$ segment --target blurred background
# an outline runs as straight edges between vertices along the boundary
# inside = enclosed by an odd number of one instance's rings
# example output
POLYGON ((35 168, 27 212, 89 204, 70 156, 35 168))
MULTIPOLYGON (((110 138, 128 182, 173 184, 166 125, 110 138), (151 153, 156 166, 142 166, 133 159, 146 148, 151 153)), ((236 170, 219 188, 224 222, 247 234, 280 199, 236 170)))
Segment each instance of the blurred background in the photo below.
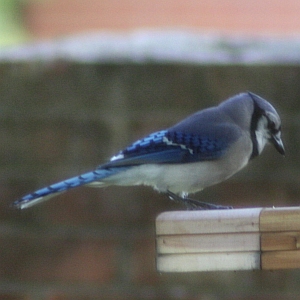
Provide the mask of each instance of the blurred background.
POLYGON ((155 268, 155 218, 162 211, 184 209, 146 187, 93 189, 83 188, 75 189, 41 205, 22 211, 15 211, 8 206, 11 202, 36 189, 55 182, 93 169, 133 141, 153 131, 168 127, 194 111, 216 104, 230 96, 246 90, 256 93, 272 102, 281 115, 283 123, 283 137, 286 147, 286 158, 282 158, 271 146, 244 170, 225 182, 195 195, 199 199, 221 204, 247 207, 298 206, 300 189, 299 135, 300 129, 300 2, 296 0, 255 1, 251 0, 151 0, 0 0, 0 263, 0 299, 53 300, 124 299, 195 299, 206 300, 299 299, 300 285, 300 270, 216 272, 209 273, 159 274, 155 268))

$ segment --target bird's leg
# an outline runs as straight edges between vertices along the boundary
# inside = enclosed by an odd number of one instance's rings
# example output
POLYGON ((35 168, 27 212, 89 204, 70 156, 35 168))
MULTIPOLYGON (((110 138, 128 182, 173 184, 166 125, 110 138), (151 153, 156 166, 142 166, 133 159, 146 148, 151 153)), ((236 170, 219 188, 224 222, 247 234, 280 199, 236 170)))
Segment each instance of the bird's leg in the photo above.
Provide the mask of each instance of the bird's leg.
POLYGON ((167 191, 167 194, 170 199, 178 203, 182 204, 186 206, 188 210, 204 210, 229 209, 233 209, 233 207, 231 206, 227 206, 217 205, 209 203, 204 202, 197 200, 185 197, 181 197, 169 191, 167 191))

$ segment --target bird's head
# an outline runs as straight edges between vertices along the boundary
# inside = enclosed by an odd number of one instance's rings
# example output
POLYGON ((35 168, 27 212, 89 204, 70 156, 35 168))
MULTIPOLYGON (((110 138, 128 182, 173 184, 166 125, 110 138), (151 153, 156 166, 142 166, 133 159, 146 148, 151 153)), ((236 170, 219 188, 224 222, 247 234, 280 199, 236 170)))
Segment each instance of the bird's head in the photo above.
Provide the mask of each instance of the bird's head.
POLYGON ((280 154, 285 155, 285 151, 283 143, 281 137, 281 120, 278 114, 273 106, 268 102, 262 98, 254 94, 249 92, 249 96, 253 99, 254 106, 251 123, 251 132, 256 141, 258 154, 261 153, 266 143, 269 142, 274 145, 276 149, 280 154))

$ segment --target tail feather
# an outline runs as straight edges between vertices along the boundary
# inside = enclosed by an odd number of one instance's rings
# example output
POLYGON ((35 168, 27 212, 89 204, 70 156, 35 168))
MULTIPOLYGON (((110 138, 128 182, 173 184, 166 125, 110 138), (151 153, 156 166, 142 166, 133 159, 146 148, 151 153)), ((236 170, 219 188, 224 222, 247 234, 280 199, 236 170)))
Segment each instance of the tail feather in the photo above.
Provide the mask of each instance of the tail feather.
POLYGON ((72 188, 78 187, 84 185, 90 184, 99 181, 99 186, 101 186, 101 180, 102 180, 114 174, 118 173, 125 169, 119 167, 117 168, 103 169, 99 168, 94 171, 83 174, 60 182, 56 183, 44 188, 38 190, 32 193, 27 195, 16 201, 12 205, 13 207, 21 209, 27 208, 39 203, 46 201, 72 188))

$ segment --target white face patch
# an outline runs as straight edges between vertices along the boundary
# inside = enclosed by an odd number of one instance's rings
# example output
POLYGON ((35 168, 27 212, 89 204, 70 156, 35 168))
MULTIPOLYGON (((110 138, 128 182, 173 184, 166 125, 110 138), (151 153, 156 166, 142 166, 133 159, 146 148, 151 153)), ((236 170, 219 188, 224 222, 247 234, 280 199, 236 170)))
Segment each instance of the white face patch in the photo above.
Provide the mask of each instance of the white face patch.
POLYGON ((260 120, 259 120, 257 124, 257 128, 255 132, 257 143, 259 155, 261 153, 269 139, 270 139, 270 133, 267 126, 268 126, 268 121, 266 117, 264 116, 262 116, 260 120))

